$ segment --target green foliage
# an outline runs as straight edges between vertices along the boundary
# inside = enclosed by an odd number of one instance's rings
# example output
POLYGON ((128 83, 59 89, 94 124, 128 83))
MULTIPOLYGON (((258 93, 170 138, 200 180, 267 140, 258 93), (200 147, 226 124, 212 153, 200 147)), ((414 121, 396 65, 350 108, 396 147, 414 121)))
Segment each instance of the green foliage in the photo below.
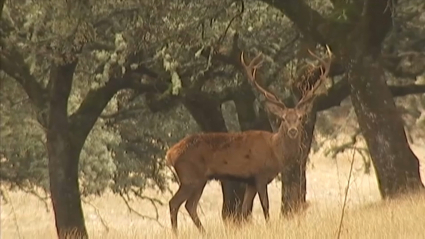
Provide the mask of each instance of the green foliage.
POLYGON ((0 178, 4 186, 6 182, 12 189, 17 188, 30 189, 36 186, 40 187, 44 189, 48 189, 47 158, 45 147, 45 138, 43 130, 41 126, 35 119, 35 113, 32 109, 28 99, 26 95, 18 85, 13 80, 2 74, 1 76, 0 103, 0 159, 1 157, 0 178))
POLYGON ((111 186, 111 179, 115 174, 119 173, 117 162, 111 149, 116 148, 121 142, 120 137, 110 127, 106 127, 103 121, 99 120, 86 140, 80 158, 80 182, 81 186, 80 188, 83 196, 93 195, 100 195, 111 186))
MULTIPOLYGON (((213 50, 227 52, 232 46, 231 35, 237 31, 240 35, 240 48, 250 55, 262 51, 265 61, 258 73, 276 88, 275 92, 283 92, 284 85, 291 80, 286 73, 285 65, 296 55, 297 45, 286 48, 287 43, 296 36, 296 31, 283 13, 260 1, 245 1, 245 13, 238 17, 241 7, 240 2, 215 0, 209 1, 159 1, 147 0, 113 1, 109 0, 68 2, 43 0, 29 1, 8 1, 1 20, 2 43, 16 49, 24 59, 23 69, 27 68, 36 81, 48 90, 50 62, 60 60, 57 55, 65 55, 64 60, 78 58, 79 63, 73 77, 73 88, 68 103, 68 111, 70 115, 77 111, 90 92, 102 87, 113 78, 129 80, 121 77, 127 72, 142 66, 150 70, 153 74, 135 72, 126 76, 139 83, 150 84, 161 82, 167 84, 167 90, 153 92, 163 98, 172 93, 178 101, 185 89, 192 87, 218 100, 223 100, 225 93, 240 91, 243 77, 231 64, 213 61, 200 53, 212 46, 213 50), (222 37, 227 30, 227 37, 222 37)), ((132 193, 140 196, 145 188, 154 187, 164 191, 167 186, 167 178, 163 160, 165 150, 187 134, 200 131, 189 114, 181 105, 163 112, 153 114, 146 104, 147 95, 143 95, 144 88, 132 91, 121 91, 128 100, 122 100, 117 96, 113 97, 102 114, 110 115, 122 110, 128 112, 112 119, 99 119, 86 140, 80 158, 80 182, 82 195, 100 195, 108 189, 121 194, 132 193)), ((1 72, 0 135, 1 179, 13 187, 48 189, 47 160, 44 129, 37 120, 42 110, 33 106, 19 84, 1 72)), ((357 14, 351 1, 333 1, 341 4, 334 6, 335 17, 344 21, 357 14)), ((224 116, 229 129, 236 130, 238 125, 232 105, 223 105, 224 116)), ((326 121, 318 126, 321 133, 330 135, 334 131, 331 117, 326 117, 326 121)), ((311 1, 319 6, 323 1, 311 1)))

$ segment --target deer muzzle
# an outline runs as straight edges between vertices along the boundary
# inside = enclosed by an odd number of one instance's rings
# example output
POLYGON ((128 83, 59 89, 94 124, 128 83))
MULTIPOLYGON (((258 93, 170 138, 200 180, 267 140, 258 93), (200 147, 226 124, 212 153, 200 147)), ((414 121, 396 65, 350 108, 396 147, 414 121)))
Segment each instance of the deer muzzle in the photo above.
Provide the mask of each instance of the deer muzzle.
POLYGON ((293 139, 297 137, 298 133, 298 129, 294 128, 290 128, 289 127, 288 132, 289 137, 293 139))

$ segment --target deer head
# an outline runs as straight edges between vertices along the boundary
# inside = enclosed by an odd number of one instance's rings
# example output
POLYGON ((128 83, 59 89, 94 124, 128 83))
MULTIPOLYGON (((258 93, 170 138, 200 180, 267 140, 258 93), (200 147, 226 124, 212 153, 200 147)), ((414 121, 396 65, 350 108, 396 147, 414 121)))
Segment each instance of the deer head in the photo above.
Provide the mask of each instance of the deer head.
POLYGON ((326 49, 329 57, 326 61, 309 51, 309 53, 321 63, 321 67, 322 73, 319 80, 309 89, 306 88, 302 90, 303 95, 301 99, 294 108, 289 108, 272 93, 266 90, 257 83, 256 76, 256 71, 262 63, 261 57, 261 53, 256 56, 248 65, 245 63, 243 51, 241 55, 241 62, 246 72, 249 81, 265 96, 266 100, 265 104, 267 109, 273 114, 280 118, 282 122, 280 126, 279 131, 284 133, 292 139, 298 138, 303 126, 302 121, 305 116, 309 114, 313 106, 313 101, 316 96, 315 93, 320 86, 329 74, 332 54, 329 48, 326 49))

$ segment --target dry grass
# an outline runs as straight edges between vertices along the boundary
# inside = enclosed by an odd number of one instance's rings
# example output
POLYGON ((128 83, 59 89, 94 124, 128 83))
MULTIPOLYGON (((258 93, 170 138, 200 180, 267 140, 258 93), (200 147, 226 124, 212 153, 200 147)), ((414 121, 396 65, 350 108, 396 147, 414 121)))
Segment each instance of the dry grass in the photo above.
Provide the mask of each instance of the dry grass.
MULTIPOLYGON (((224 225, 221 220, 221 192, 217 182, 211 182, 206 188, 202 197, 199 211, 201 219, 207 231, 207 238, 335 238, 339 223, 344 192, 347 183, 351 154, 341 155, 337 162, 317 156, 312 158, 312 162, 308 170, 308 192, 307 196, 310 206, 304 214, 291 219, 279 219, 280 187, 278 183, 274 182, 270 185, 271 221, 265 225, 257 196, 254 203, 254 222, 239 229, 224 225)), ((389 202, 381 202, 373 169, 370 175, 365 175, 362 171, 360 159, 355 159, 354 170, 348 197, 348 206, 343 225, 342 238, 424 238, 423 234, 425 230, 425 195, 413 195, 389 202)), ((91 238, 171 238, 168 208, 167 203, 171 195, 157 195, 166 204, 158 208, 160 226, 157 222, 139 217, 133 213, 129 213, 125 205, 121 199, 108 193, 102 197, 91 200, 91 205, 84 203, 84 211, 86 218, 86 224, 91 238), (104 219, 108 230, 102 223, 104 219)), ((56 238, 53 215, 52 211, 47 212, 43 204, 33 197, 20 192, 9 192, 10 202, 1 204, 1 238, 56 238)), ((199 238, 200 235, 182 206, 179 216, 179 225, 181 238, 199 238)), ((137 200, 132 202, 133 207, 140 212, 155 217, 155 212, 149 203, 137 200)), ((421 161, 425 161, 425 149, 424 145, 412 147, 421 161)), ((154 192, 149 192, 150 196, 155 196, 154 192)), ((422 166, 422 175, 425 175, 424 170, 422 166)))

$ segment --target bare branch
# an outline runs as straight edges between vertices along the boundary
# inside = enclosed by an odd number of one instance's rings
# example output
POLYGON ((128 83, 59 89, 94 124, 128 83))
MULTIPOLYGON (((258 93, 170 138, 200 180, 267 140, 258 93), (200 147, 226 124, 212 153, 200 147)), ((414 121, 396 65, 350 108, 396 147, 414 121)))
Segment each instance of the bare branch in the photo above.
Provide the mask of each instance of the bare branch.
POLYGON ((143 200, 145 200, 149 201, 154 208, 155 210, 156 216, 156 220, 159 220, 159 214, 158 209, 156 204, 158 204, 162 206, 163 204, 160 200, 153 198, 145 196, 143 196, 141 192, 136 190, 132 189, 133 193, 138 197, 143 200))
POLYGON ((110 229, 109 228, 108 224, 104 219, 100 213, 99 209, 92 203, 86 200, 82 199, 82 202, 92 207, 94 210, 96 214, 99 218, 101 222, 101 223, 107 232, 109 232, 110 229))
POLYGON ((153 221, 155 221, 159 226, 164 227, 164 225, 160 223, 158 219, 156 218, 151 217, 146 215, 144 215, 137 211, 133 208, 131 206, 129 203, 128 199, 126 199, 124 195, 121 193, 120 192, 120 196, 126 205, 128 209, 130 212, 135 214, 141 217, 141 218, 153 221))
POLYGON ((232 18, 229 22, 224 32, 219 38, 217 42, 218 42, 218 45, 222 45, 221 44, 226 37, 229 29, 230 29, 230 27, 236 18, 241 18, 245 10, 245 8, 244 1, 242 0, 240 1, 241 7, 241 8, 239 12, 233 17, 232 18))
MULTIPOLYGON (((13 215, 13 221, 16 227, 17 233, 19 238, 23 238, 21 232, 17 218, 16 213, 16 212, 13 202, 9 200, 11 205, 12 212, 11 212, 13 215)), ((6 194, 6 198, 10 198, 7 196, 6 194)), ((6 191, 1 191, 4 192, 6 191)))
POLYGON ((23 187, 17 186, 24 192, 30 194, 37 198, 40 202, 42 202, 45 208, 46 212, 50 212, 49 205, 47 200, 51 198, 48 196, 44 196, 44 197, 39 194, 33 189, 27 189, 23 187))
POLYGON ((354 145, 356 144, 357 140, 357 135, 358 137, 361 133, 361 132, 358 128, 354 134, 350 136, 350 141, 347 142, 342 144, 335 147, 332 147, 324 152, 324 156, 328 156, 330 153, 332 158, 336 158, 336 157, 339 153, 343 153, 345 150, 350 149, 355 149, 354 145))

